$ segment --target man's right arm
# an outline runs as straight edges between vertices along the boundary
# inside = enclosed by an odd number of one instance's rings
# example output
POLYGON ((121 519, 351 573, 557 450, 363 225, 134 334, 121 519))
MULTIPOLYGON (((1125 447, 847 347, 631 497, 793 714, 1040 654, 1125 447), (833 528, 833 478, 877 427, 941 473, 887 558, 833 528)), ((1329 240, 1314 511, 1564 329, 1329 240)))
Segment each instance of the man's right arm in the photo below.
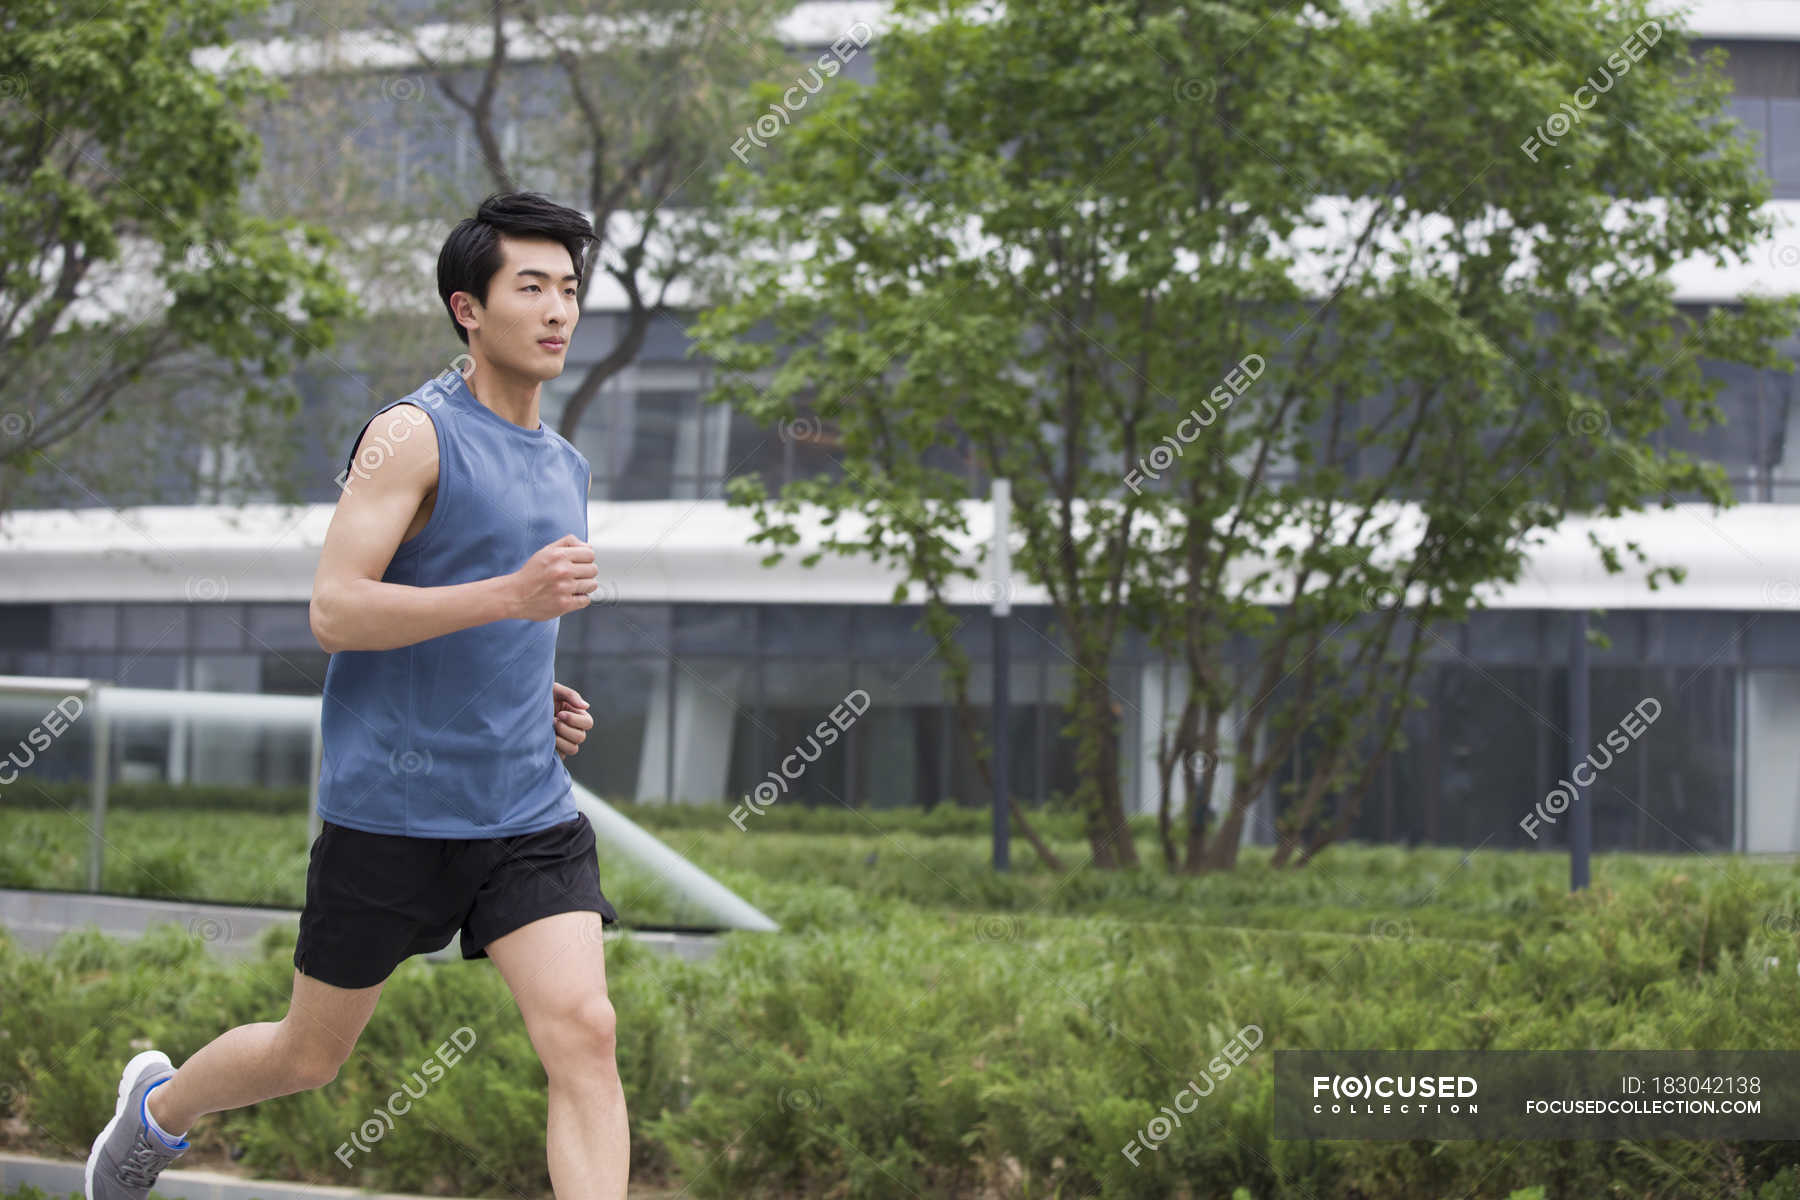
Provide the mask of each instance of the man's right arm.
POLYGON ((381 581, 423 499, 437 485, 439 464, 436 438, 428 416, 414 424, 412 436, 388 442, 389 452, 373 466, 359 469, 337 501, 316 572, 309 612, 311 631, 325 651, 394 649, 488 622, 520 616, 515 576, 506 575, 454 585, 417 587, 381 581))

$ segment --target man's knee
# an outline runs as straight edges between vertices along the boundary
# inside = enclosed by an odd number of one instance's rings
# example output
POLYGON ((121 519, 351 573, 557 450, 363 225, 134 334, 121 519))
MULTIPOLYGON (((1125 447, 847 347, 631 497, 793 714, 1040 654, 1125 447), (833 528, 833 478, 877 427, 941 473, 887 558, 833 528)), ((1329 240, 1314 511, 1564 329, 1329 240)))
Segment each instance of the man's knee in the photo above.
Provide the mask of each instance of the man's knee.
POLYGON ((336 1079, 343 1064, 347 1061, 353 1046, 333 1043, 315 1031, 308 1032, 284 1020, 283 1025, 283 1058, 290 1072, 290 1079, 302 1090, 309 1090, 328 1085, 336 1079))
POLYGON ((616 1013, 608 997, 602 994, 582 998, 564 1007, 554 1019, 549 1035, 545 1065, 548 1072, 554 1073, 560 1068, 583 1069, 597 1062, 610 1063, 616 1046, 616 1013))

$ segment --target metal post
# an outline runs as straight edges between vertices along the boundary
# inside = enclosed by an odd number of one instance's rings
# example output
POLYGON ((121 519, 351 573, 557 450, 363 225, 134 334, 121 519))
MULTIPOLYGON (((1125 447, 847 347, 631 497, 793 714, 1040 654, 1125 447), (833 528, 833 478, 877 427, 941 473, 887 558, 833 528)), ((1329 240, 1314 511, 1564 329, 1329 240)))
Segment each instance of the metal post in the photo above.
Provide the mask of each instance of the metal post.
POLYGON ((322 766, 322 729, 320 723, 316 722, 312 724, 311 735, 308 812, 308 844, 317 839, 322 827, 322 820, 319 814, 319 783, 322 766))
POLYGON ((91 800, 91 832, 88 857, 87 890, 92 893, 100 892, 104 849, 104 829, 107 801, 107 777, 110 766, 110 739, 108 718, 100 697, 100 688, 90 681, 84 690, 83 701, 90 716, 91 736, 90 796, 91 800))
POLYGON ((991 483, 991 502, 994 518, 992 569, 994 672, 993 686, 994 720, 994 742, 992 816, 993 866, 999 872, 1009 868, 1008 744, 1010 649, 1009 641, 1010 587, 1009 529, 1010 513, 1010 480, 999 477, 991 483))
POLYGON ((1590 883, 1590 860, 1592 836, 1590 788, 1579 783, 1575 767, 1584 762, 1589 750, 1589 721, 1588 614, 1583 610, 1572 613, 1568 657, 1568 694, 1570 741, 1569 755, 1570 783, 1573 793, 1570 816, 1570 884, 1572 892, 1585 889, 1590 883))

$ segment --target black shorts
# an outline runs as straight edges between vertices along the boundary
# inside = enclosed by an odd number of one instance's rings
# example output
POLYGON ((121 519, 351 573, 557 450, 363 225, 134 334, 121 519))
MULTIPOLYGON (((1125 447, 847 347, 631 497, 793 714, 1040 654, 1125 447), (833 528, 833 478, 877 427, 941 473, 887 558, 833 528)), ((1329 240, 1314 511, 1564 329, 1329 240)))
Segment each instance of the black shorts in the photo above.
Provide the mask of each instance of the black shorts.
POLYGON ((341 988, 363 988, 383 982, 403 959, 443 949, 460 930, 463 959, 483 958, 488 943, 539 918, 568 911, 599 911, 606 926, 619 923, 616 912, 601 891, 594 830, 584 813, 575 819, 539 832, 492 839, 456 839, 379 834, 326 822, 312 845, 294 964, 304 975, 341 988))

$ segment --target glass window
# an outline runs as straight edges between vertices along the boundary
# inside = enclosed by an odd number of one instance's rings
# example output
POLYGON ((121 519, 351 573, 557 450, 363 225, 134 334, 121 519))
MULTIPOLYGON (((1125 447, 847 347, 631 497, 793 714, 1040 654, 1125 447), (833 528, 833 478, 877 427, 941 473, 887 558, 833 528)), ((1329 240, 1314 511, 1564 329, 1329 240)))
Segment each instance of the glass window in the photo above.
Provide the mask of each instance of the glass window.
POLYGON ((1595 772, 1590 789, 1594 850, 1646 850, 1651 824, 1652 799, 1648 771, 1649 758, 1647 742, 1670 735, 1666 726, 1648 737, 1630 731, 1647 729, 1643 721, 1666 713, 1666 704, 1650 694, 1655 691, 1643 667, 1590 667, 1589 727, 1586 746, 1574 746, 1566 736, 1555 743, 1554 771, 1558 784, 1569 780, 1578 759, 1595 772), (1629 717, 1631 726, 1620 726, 1629 717))
MULTIPOLYGON (((1010 654, 1015 661, 1034 663, 1044 659, 1071 662, 1068 643, 1049 608, 1033 606, 1012 609, 1009 636, 1010 654)), ((993 617, 986 609, 964 613, 965 624, 960 632, 966 644, 978 647, 973 652, 989 658, 993 656, 993 617)), ((1113 648, 1114 661, 1140 661, 1146 644, 1140 631, 1121 629, 1113 648)))
POLYGON ((1800 503, 1800 404, 1795 403, 1796 395, 1800 395, 1800 381, 1794 373, 1772 372, 1765 373, 1763 384, 1766 435, 1769 442, 1771 492, 1769 498, 1774 503, 1800 503))
POLYGON ((1746 614, 1714 611, 1665 612, 1648 612, 1648 644, 1646 656, 1652 661, 1692 668, 1715 665, 1730 666, 1740 661, 1751 617, 1746 614))
POLYGON ((786 481, 784 440, 773 430, 759 426, 742 412, 732 409, 729 414, 729 428, 725 459, 725 471, 728 478, 743 475, 760 476, 771 494, 778 493, 786 481))
POLYGON ((1701 428, 1692 427, 1672 401, 1668 407, 1669 422, 1658 435, 1658 446, 1679 449, 1696 457, 1722 465, 1741 499, 1761 499, 1758 488, 1767 464, 1774 456, 1769 447, 1771 430, 1764 428, 1760 402, 1762 371, 1742 364, 1708 360, 1701 366, 1704 378, 1718 381, 1716 399, 1723 421, 1701 428))
POLYGON ((722 405, 702 403, 699 410, 700 440, 700 465, 694 494, 709 499, 720 499, 724 493, 724 481, 734 464, 727 457, 731 434, 732 412, 722 405))
POLYGON ((758 644, 764 654, 810 657, 830 657, 846 661, 850 651, 851 607, 842 605, 785 604, 760 606, 761 631, 758 644))
POLYGON ((192 616, 193 646, 198 650, 239 650, 243 648, 244 630, 247 621, 243 605, 230 603, 195 605, 192 616))
POLYGON ((1800 614, 1790 610, 1777 612, 1762 612, 1745 633, 1744 638, 1746 644, 1745 661, 1758 667, 1800 667, 1800 614))
POLYGON ((182 605, 144 604, 123 605, 122 637, 121 648, 139 650, 155 649, 166 652, 180 652, 188 649, 186 627, 187 607, 182 605))
POLYGON ((39 650, 48 649, 51 644, 52 630, 52 607, 47 604, 18 604, 14 605, 0 605, 0 647, 39 650))
POLYGON ((857 801, 848 785, 850 746, 860 719, 855 709, 874 703, 852 695, 851 672, 848 662, 820 659, 809 661, 768 661, 763 664, 763 696, 757 719, 767 751, 758 757, 756 778, 745 790, 766 779, 771 771, 781 775, 786 788, 778 794, 781 801, 799 803, 809 807, 855 805, 857 801))
MULTIPOLYGON (((1589 616, 1589 629, 1603 632, 1611 645, 1605 649, 1590 643, 1589 652, 1591 665, 1636 665, 1644 660, 1646 636, 1645 631, 1645 615, 1642 611, 1616 610, 1601 616, 1589 616)), ((1559 647, 1554 653, 1566 655, 1566 648, 1559 647)))
POLYGON ((879 607, 858 607, 854 614, 855 644, 857 656, 881 658, 905 658, 909 663, 932 653, 934 642, 921 628, 923 608, 916 605, 901 606, 891 605, 879 607))
POLYGON ((1543 793, 1537 774, 1537 744, 1541 731, 1550 730, 1554 717, 1544 711, 1536 667, 1488 667, 1479 669, 1467 664, 1448 664, 1433 671, 1426 685, 1432 719, 1427 722, 1432 756, 1429 772, 1432 783, 1420 800, 1436 807, 1431 842, 1475 847, 1493 836, 1496 844, 1522 844, 1530 842, 1517 822, 1543 793))
POLYGON ((1590 685, 1590 760, 1596 768, 1623 741, 1592 787, 1595 850, 1622 849, 1674 853, 1716 853, 1732 850, 1736 727, 1735 671, 1728 668, 1593 668, 1590 685))
MULTIPOLYGON (((954 622, 950 636, 967 656, 992 658, 994 644, 993 617, 990 606, 953 603, 948 606, 954 622)), ((1010 632, 1013 653, 1037 658, 1042 652, 1044 637, 1015 610, 1010 632)), ((957 590, 966 596, 970 589, 966 583, 957 590)), ((959 594, 951 592, 953 599, 959 594)))
POLYGON ((1749 670, 1745 682, 1745 826, 1743 849, 1752 853, 1800 853, 1800 670, 1749 670))
POLYGON ((588 702, 594 725, 576 756, 563 760, 576 780, 607 801, 634 802, 659 799, 667 794, 665 743, 669 662, 661 657, 586 656, 579 665, 559 665, 557 678, 575 688, 588 702))
POLYGON ((854 801, 860 808, 881 809, 911 806, 931 808, 943 798, 943 781, 948 772, 952 724, 945 719, 941 666, 935 660, 858 662, 854 674, 855 685, 869 696, 868 708, 855 724, 854 801))
POLYGON ((1768 161, 1769 108, 1767 98, 1759 96, 1735 96, 1727 102, 1727 114, 1742 123, 1741 135, 1748 138, 1757 151, 1757 161, 1766 172, 1768 161))
POLYGON ((47 651, 52 647, 63 650, 97 649, 110 650, 119 646, 119 606, 111 604, 58 604, 53 609, 51 646, 41 647, 47 651))
POLYGON ((696 392, 685 389, 674 391, 642 390, 617 410, 623 421, 610 431, 631 448, 629 454, 610 497, 621 500, 697 497, 700 471, 700 423, 696 392))
POLYGON ((1800 99, 1772 98, 1770 102, 1769 137, 1770 171, 1774 186, 1774 195, 1778 198, 1800 198, 1800 99))
POLYGON ((264 650, 322 652, 310 628, 309 606, 304 603, 247 604, 248 620, 247 636, 251 647, 264 650))
MULTIPOLYGON (((1470 641, 1475 655, 1482 663, 1534 665, 1539 661, 1539 615, 1536 611, 1516 610, 1479 610, 1472 614, 1469 624, 1471 631, 1470 641)), ((1396 633, 1397 642, 1408 635, 1405 627, 1397 627, 1396 633)))
MULTIPOLYGON (((1466 663, 1469 659, 1470 632, 1468 625, 1440 620, 1422 629, 1416 622, 1403 620, 1396 622, 1394 631, 1397 645, 1406 645, 1405 639, 1415 636, 1408 627, 1419 631, 1417 635, 1425 639, 1421 657, 1424 662, 1438 664, 1466 663)), ((1355 622, 1358 629, 1372 627, 1376 622, 1376 613, 1360 615, 1355 622)))
POLYGON ((566 644, 575 630, 570 621, 575 619, 582 632, 582 643, 588 650, 615 653, 668 654, 671 646, 672 607, 667 604, 620 604, 601 604, 564 620, 561 638, 566 644))
POLYGON ((193 656, 189 686, 195 691, 238 692, 254 693, 261 691, 261 657, 255 654, 207 654, 193 656))
POLYGON ((740 658, 683 657, 674 662, 670 677, 674 693, 673 799, 680 803, 717 804, 728 798, 736 800, 756 785, 757 742, 772 740, 767 725, 759 727, 754 716, 754 678, 751 661, 740 658))
POLYGON ((695 653, 722 653, 747 651, 756 645, 756 607, 751 605, 716 605, 684 604, 672 606, 674 615, 674 653, 679 656, 695 653))
MULTIPOLYGON (((1029 808, 1038 794, 1039 732, 1039 708, 1044 705, 1045 672, 1042 660, 1016 661, 1008 677, 1008 790, 1029 808)), ((970 739, 964 732, 964 719, 952 710, 952 795, 962 805, 981 806, 992 803, 992 786, 977 765, 970 739)), ((991 660, 973 662, 968 687, 970 709, 969 723, 991 750, 994 732, 994 676, 991 660)), ((945 696, 940 703, 952 706, 953 699, 945 696)), ((1126 719, 1132 714, 1127 710, 1120 715, 1126 719)))
POLYGON ((142 653, 113 656, 85 656, 88 660, 87 669, 104 672, 93 677, 111 679, 121 686, 140 688, 171 689, 179 687, 184 670, 183 655, 156 653, 142 653))
MULTIPOLYGON (((789 480, 813 478, 843 479, 843 471, 839 463, 841 452, 841 436, 834 416, 835 408, 823 415, 817 414, 809 404, 800 406, 800 416, 776 434, 784 455, 783 479, 789 480)), ((845 402, 856 403, 854 396, 845 402)))
MULTIPOLYGON (((1357 837, 1389 837, 1414 847, 1423 842, 1454 846, 1535 846, 1518 822, 1549 786, 1539 781, 1539 741, 1548 727, 1561 728, 1561 718, 1536 666, 1477 667, 1449 662, 1419 671, 1412 693, 1425 699, 1424 707, 1412 707, 1401 720, 1407 744, 1390 754, 1391 779, 1378 779, 1361 798, 1354 830, 1357 837)), ((1303 757, 1310 739, 1302 738, 1303 757)))

